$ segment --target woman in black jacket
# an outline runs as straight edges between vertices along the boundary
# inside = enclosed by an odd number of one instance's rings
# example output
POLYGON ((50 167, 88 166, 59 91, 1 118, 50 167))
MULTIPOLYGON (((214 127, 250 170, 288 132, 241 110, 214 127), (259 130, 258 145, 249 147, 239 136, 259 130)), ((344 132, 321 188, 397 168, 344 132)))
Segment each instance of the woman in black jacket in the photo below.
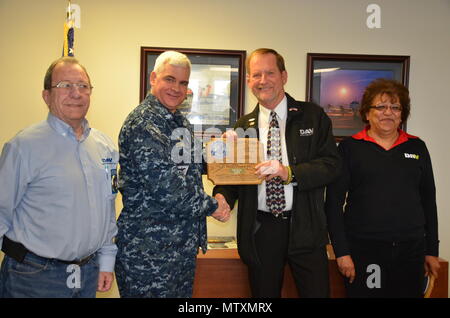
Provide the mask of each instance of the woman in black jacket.
POLYGON ((436 276, 439 268, 438 255, 438 228, 434 178, 429 154, 425 143, 417 137, 408 134, 400 129, 402 123, 406 121, 410 111, 410 100, 407 88, 392 80, 378 79, 370 84, 363 95, 360 112, 363 122, 368 123, 364 130, 341 142, 338 149, 343 159, 343 171, 339 179, 327 188, 326 209, 330 234, 340 272, 346 277, 346 286, 348 297, 421 297, 424 274, 431 274, 436 276))

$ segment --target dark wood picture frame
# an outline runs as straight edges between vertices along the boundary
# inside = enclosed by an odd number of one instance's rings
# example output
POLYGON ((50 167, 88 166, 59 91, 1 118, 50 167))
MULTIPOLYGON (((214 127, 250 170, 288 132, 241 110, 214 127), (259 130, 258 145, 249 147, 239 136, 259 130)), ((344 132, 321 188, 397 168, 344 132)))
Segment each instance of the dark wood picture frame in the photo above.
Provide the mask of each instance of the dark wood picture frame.
POLYGON ((190 60, 192 65, 188 96, 183 104, 179 108, 188 118, 195 127, 201 126, 201 133, 195 128, 196 134, 203 134, 214 135, 218 128, 222 133, 228 128, 233 128, 236 121, 242 116, 244 111, 245 77, 245 67, 246 51, 238 50, 195 49, 187 48, 157 47, 141 47, 140 86, 140 102, 144 99, 150 89, 149 76, 154 67, 154 63, 158 55, 167 50, 173 50, 186 54, 190 60))
MULTIPOLYGON (((364 89, 372 80, 382 77, 397 80, 408 88, 409 76, 410 56, 383 55, 343 54, 313 53, 307 53, 307 59, 306 100, 314 102, 323 107, 333 124, 333 134, 338 142, 345 137, 350 136, 361 130, 364 126, 359 114, 359 106, 364 89)), ((403 123, 402 129, 406 130, 406 123, 403 123)))

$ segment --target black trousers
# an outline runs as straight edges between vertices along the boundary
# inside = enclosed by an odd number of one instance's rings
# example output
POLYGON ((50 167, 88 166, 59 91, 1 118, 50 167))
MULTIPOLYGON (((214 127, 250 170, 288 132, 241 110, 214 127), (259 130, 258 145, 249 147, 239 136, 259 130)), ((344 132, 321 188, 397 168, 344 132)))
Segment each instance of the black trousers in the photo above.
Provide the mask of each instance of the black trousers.
POLYGON ((281 297, 281 293, 285 264, 288 263, 291 269, 298 290, 301 297, 316 298, 325 298, 329 297, 329 284, 328 259, 325 246, 309 252, 294 254, 288 254, 289 229, 290 219, 275 218, 268 213, 264 213, 258 212, 257 218, 261 225, 255 235, 256 248, 261 265, 259 266, 249 265, 249 277, 252 294, 253 297, 264 297, 277 298, 281 297))
POLYGON ((345 284, 348 297, 379 298, 415 298, 422 297, 424 277, 425 240, 421 239, 409 241, 397 242, 387 242, 349 238, 351 254, 355 267, 356 275, 355 279, 351 285, 345 278, 345 284))

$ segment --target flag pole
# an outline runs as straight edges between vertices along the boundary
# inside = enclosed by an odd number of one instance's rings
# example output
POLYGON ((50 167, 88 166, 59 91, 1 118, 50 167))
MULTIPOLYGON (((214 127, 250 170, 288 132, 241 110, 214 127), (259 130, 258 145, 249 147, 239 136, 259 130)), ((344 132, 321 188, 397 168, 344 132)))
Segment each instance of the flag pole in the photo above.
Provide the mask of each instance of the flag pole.
POLYGON ((63 52, 63 56, 74 56, 73 50, 74 34, 74 30, 73 26, 74 26, 72 15, 71 0, 68 0, 69 4, 67 9, 66 20, 64 24, 64 37, 63 52))
POLYGON ((72 15, 71 4, 71 0, 68 0, 69 4, 68 5, 67 20, 70 21, 72 20, 72 15))

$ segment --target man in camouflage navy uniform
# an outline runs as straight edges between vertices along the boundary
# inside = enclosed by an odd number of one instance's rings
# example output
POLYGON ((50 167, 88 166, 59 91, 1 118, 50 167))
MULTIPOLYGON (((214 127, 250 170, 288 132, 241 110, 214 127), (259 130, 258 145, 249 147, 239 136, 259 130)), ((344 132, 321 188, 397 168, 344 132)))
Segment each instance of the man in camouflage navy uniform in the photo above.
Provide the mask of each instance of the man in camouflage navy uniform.
POLYGON ((119 189, 123 197, 123 209, 118 221, 116 274, 119 290, 122 297, 191 297, 198 248, 206 249, 206 216, 211 215, 221 221, 227 221, 230 215, 230 209, 223 196, 210 197, 204 191, 202 183, 202 164, 191 145, 194 137, 190 124, 177 108, 186 97, 191 65, 188 58, 183 54, 171 50, 163 53, 157 58, 154 69, 150 76, 151 92, 141 104, 130 113, 122 127, 119 138, 120 160, 119 189), (179 153, 184 160, 179 162, 179 153))

